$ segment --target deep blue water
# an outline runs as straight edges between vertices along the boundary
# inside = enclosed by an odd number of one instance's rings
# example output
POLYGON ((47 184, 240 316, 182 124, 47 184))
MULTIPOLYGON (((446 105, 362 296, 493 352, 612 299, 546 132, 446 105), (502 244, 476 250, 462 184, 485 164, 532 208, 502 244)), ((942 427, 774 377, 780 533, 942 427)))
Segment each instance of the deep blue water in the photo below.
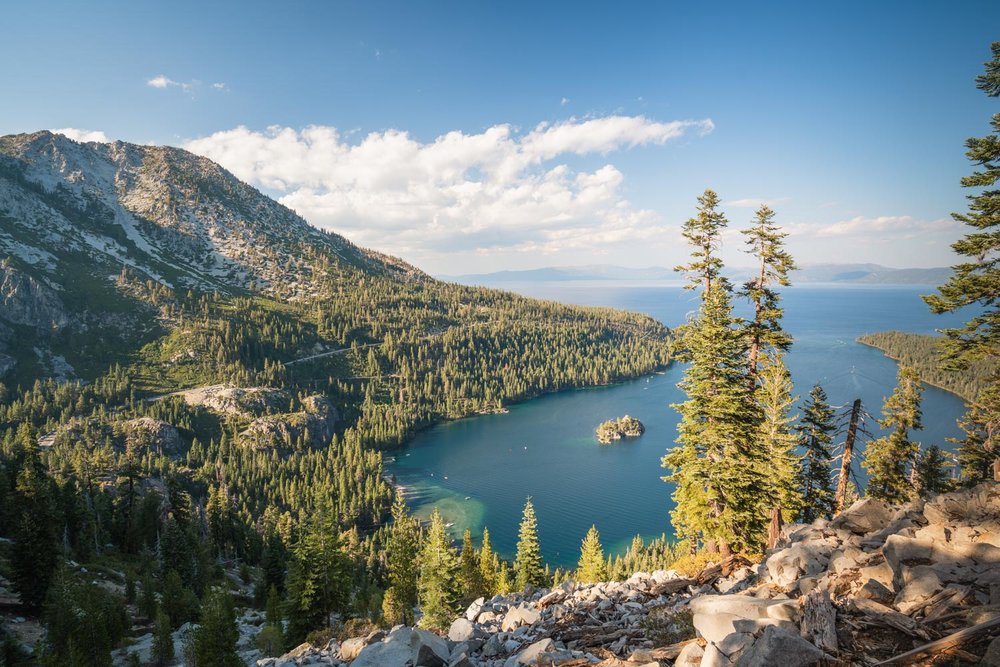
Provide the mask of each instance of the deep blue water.
MULTIPOLYGON (((437 426, 417 436, 388 468, 408 490, 411 506, 424 517, 437 505, 458 535, 468 526, 476 536, 487 525, 495 547, 502 555, 513 556, 524 498, 531 495, 539 520, 539 533, 544 556, 551 565, 575 565, 581 540, 592 523, 598 526, 606 551, 622 550, 636 533, 648 537, 670 532, 671 487, 661 480, 660 456, 673 444, 678 416, 669 404, 684 400, 676 385, 684 369, 675 364, 664 374, 655 374, 615 386, 561 392, 509 407, 509 414, 480 416, 437 426), (638 417, 648 429, 640 439, 599 446, 593 432, 599 422, 626 414, 638 417)), ((879 351, 854 342, 863 333, 894 329, 925 334, 963 321, 962 315, 933 316, 919 298, 929 287, 809 287, 784 290, 785 327, 796 339, 787 361, 800 396, 806 396, 814 383, 821 382, 834 406, 848 406, 857 397, 871 414, 879 416, 883 399, 893 390, 897 367, 879 351)), ((583 305, 609 306, 648 313, 671 327, 681 323, 698 305, 693 294, 673 286, 567 282, 507 285, 502 287, 525 295, 583 305)), ((961 399, 932 387, 925 387, 923 407, 925 430, 916 437, 925 444, 945 445, 945 439, 960 434, 954 422, 964 411, 961 399)), ((869 418, 864 425, 875 432, 878 426, 869 418)))

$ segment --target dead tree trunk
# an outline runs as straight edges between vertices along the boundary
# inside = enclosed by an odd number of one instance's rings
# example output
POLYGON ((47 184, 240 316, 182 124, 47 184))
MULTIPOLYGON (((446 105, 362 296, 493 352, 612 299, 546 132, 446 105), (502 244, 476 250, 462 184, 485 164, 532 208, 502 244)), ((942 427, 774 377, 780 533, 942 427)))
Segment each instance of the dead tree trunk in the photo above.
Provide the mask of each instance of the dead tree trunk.
POLYGON ((851 469, 851 463, 857 431, 858 421, 861 409, 861 399, 856 399, 853 404, 850 422, 845 443, 835 500, 835 513, 840 513, 844 508, 848 481, 851 469))
POLYGON ((781 507, 773 507, 770 512, 770 520, 768 530, 767 548, 772 549, 775 547, 780 537, 782 527, 782 523, 781 507))

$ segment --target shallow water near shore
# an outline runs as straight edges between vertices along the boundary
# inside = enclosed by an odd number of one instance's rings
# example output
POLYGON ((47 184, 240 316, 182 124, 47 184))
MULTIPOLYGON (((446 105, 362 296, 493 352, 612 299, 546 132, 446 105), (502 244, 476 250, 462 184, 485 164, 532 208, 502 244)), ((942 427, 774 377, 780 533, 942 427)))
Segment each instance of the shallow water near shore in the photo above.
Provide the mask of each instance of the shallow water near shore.
MULTIPOLYGON (((438 506, 456 537, 468 526, 477 539, 484 525, 489 528, 495 549, 509 558, 513 555, 524 498, 531 496, 538 515, 541 545, 546 561, 554 566, 575 566, 582 538, 592 523, 598 526, 606 552, 622 552, 636 533, 647 538, 670 532, 671 487, 661 480, 660 456, 674 444, 678 415, 669 405, 685 398, 676 387, 684 369, 676 364, 664 371, 612 386, 558 392, 512 406, 508 414, 484 415, 440 425, 419 434, 386 468, 406 490, 409 504, 423 518, 438 506), (600 422, 628 414, 640 419, 647 429, 643 436, 606 445, 598 444, 593 431, 600 422)), ((929 287, 809 286, 784 291, 785 326, 796 338, 787 360, 799 396, 806 396, 814 383, 820 382, 841 415, 855 398, 861 398, 865 411, 878 418, 883 398, 893 390, 897 366, 880 351, 855 342, 860 334, 893 329, 924 334, 964 321, 964 315, 932 316, 919 296, 931 292, 929 287)), ((692 294, 670 284, 562 283, 506 284, 502 287, 529 296, 585 305, 608 306, 646 312, 669 326, 679 325, 698 304, 692 294)), ((935 388, 925 387, 923 407, 925 430, 916 436, 922 443, 952 447, 944 439, 960 435, 954 421, 964 412, 962 399, 935 388)), ((873 418, 867 418, 863 424, 870 433, 879 432, 873 418)))

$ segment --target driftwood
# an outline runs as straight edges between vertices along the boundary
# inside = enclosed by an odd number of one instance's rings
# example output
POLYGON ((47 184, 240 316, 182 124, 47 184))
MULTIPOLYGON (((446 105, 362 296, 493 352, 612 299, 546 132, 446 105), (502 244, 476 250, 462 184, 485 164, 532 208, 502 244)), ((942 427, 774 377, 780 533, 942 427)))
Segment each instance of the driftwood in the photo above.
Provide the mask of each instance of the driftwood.
POLYGON ((859 612, 865 616, 865 620, 871 623, 891 627, 910 635, 930 640, 930 636, 925 628, 912 618, 874 601, 861 598, 852 600, 853 607, 859 612))
POLYGON ((876 665, 901 664, 912 658, 927 654, 937 655, 962 646, 979 636, 994 628, 1000 628, 1000 616, 993 619, 959 631, 937 640, 879 663, 876 665))
POLYGON ((838 650, 838 644, 836 624, 836 610, 831 601, 827 591, 814 591, 805 598, 803 605, 803 614, 801 628, 801 636, 822 650, 830 654, 836 654, 838 650))
POLYGON ((688 640, 683 641, 664 647, 652 649, 649 653, 652 659, 659 661, 672 661, 677 658, 685 646, 693 642, 698 642, 693 638, 688 640))
POLYGON ((536 606, 538 608, 544 608, 562 601, 567 597, 567 593, 563 590, 557 588, 544 596, 537 601, 536 606))
POLYGON ((666 581, 655 586, 650 593, 652 597, 657 597, 663 595, 670 596, 685 590, 690 586, 699 583, 694 579, 675 579, 666 581))
POLYGON ((924 623, 933 621, 944 614, 954 606, 960 603, 965 599, 969 592, 969 587, 963 585, 951 584, 922 604, 921 607, 924 611, 924 623))

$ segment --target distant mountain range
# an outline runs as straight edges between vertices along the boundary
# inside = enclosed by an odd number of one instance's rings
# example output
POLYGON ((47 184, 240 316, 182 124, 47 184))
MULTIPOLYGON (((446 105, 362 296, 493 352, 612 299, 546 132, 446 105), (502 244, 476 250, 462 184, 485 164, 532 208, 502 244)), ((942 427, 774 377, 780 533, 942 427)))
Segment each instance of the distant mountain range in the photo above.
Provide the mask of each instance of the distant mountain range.
MULTIPOLYGON (((610 265, 583 265, 579 266, 549 267, 527 270, 462 275, 438 276, 442 279, 466 284, 487 285, 517 282, 602 281, 680 281, 680 276, 670 268, 656 266, 640 268, 633 268, 610 265)), ((949 267, 923 268, 893 268, 875 264, 817 264, 804 266, 792 273, 793 284, 812 283, 907 285, 935 285, 943 283, 952 273, 949 267)), ((745 281, 754 273, 752 268, 736 268, 726 271, 727 276, 735 282, 745 281)))

